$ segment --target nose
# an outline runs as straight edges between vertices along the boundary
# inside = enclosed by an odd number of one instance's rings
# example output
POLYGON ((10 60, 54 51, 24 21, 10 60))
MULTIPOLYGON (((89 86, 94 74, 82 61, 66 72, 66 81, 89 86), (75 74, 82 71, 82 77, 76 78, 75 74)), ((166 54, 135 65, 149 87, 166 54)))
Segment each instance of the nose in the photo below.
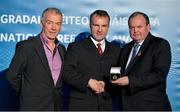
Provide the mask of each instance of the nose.
POLYGON ((134 27, 134 32, 137 32, 138 30, 138 28, 134 27))
POLYGON ((56 24, 53 23, 51 27, 54 31, 56 28, 56 24))
POLYGON ((100 25, 98 28, 99 33, 101 30, 102 32, 102 27, 100 25))

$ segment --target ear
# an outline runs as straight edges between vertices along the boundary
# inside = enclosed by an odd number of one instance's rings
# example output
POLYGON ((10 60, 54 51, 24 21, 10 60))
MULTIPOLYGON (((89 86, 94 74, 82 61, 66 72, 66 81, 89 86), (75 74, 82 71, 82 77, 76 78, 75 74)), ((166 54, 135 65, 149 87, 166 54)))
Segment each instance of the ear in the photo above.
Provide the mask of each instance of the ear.
POLYGON ((43 20, 41 20, 40 25, 42 29, 43 27, 43 20))
POLYGON ((150 33, 151 28, 149 23, 147 26, 147 27, 150 33))
POLYGON ((91 30, 91 24, 89 22, 89 26, 91 30))

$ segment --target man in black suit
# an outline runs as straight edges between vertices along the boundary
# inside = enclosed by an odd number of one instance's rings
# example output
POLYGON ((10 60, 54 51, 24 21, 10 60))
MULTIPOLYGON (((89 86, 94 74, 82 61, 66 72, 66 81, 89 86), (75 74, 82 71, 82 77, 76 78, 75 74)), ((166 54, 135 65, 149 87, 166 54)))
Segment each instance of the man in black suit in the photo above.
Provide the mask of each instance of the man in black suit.
POLYGON ((91 14, 90 17, 90 25, 91 35, 87 38, 80 41, 74 42, 69 44, 67 51, 63 75, 65 81, 71 86, 69 110, 74 110, 78 111, 81 110, 87 111, 94 110, 112 110, 112 98, 110 81, 109 82, 108 78, 110 74, 110 67, 113 66, 117 66, 118 58, 119 58, 120 48, 117 47, 108 42, 105 38, 108 31, 109 26, 110 18, 107 12, 103 10, 97 10, 91 14))
POLYGON ((150 32, 150 26, 149 19, 147 15, 141 12, 134 12, 129 18, 128 22, 130 35, 132 39, 132 41, 124 46, 121 53, 120 60, 121 71, 122 77, 116 80, 111 82, 120 86, 121 92, 121 109, 130 111, 148 110, 150 111, 155 110, 161 111, 168 110, 172 110, 166 92, 166 80, 170 66, 171 60, 171 55, 170 46, 167 40, 157 37, 153 36, 150 32))
POLYGON ((38 111, 43 110, 43 111, 48 110, 63 110, 62 93, 61 89, 62 85, 62 73, 64 62, 65 48, 63 45, 59 44, 56 38, 61 29, 62 23, 62 14, 59 9, 55 8, 48 8, 43 11, 42 16, 41 22, 42 32, 38 36, 29 38, 28 40, 22 41, 17 43, 16 48, 15 54, 10 65, 7 75, 9 81, 12 86, 17 92, 19 96, 20 100, 20 110, 34 110, 38 111))

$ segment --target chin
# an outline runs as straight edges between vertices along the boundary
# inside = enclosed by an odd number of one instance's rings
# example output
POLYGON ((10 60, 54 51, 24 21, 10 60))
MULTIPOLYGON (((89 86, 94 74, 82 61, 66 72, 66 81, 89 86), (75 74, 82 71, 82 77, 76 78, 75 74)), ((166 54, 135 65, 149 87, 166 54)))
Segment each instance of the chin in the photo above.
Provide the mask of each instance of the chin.
POLYGON ((55 39, 55 37, 49 36, 48 35, 48 39, 53 40, 55 39))

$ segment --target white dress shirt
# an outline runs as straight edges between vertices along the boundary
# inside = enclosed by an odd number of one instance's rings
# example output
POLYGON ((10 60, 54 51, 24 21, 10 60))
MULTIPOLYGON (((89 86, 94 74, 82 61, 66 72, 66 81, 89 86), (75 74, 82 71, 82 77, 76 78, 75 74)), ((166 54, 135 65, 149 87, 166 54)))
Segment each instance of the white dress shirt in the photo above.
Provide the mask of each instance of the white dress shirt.
MULTIPOLYGON (((134 48, 133 46, 129 55, 128 60, 126 65, 126 69, 127 68, 129 64, 133 53, 134 48)), ((138 53, 140 48, 144 41, 144 40, 139 43, 137 44, 139 44, 136 54, 138 53)))
POLYGON ((101 43, 101 47, 103 53, 105 49, 105 39, 101 40, 103 41, 98 42, 92 37, 90 37, 96 47, 97 48, 98 48, 97 44, 100 43, 101 43))

